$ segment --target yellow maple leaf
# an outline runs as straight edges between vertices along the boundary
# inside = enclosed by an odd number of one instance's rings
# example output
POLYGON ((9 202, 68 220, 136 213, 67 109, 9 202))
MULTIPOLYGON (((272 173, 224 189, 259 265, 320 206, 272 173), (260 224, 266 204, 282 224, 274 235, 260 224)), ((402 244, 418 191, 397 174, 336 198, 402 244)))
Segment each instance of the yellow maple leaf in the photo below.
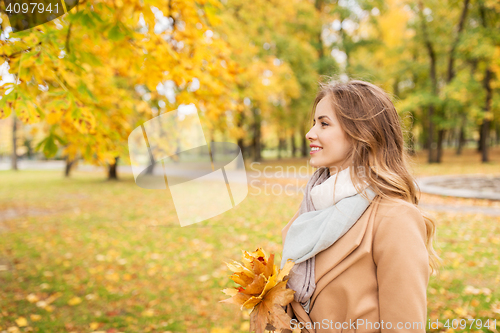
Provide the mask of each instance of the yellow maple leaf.
POLYGON ((38 314, 32 314, 31 313, 30 318, 33 321, 37 321, 41 320, 42 316, 38 314))
POLYGON ((233 331, 229 328, 212 328, 210 331, 210 333, 229 333, 233 331))
POLYGON ((91 330, 96 330, 100 325, 100 324, 96 322, 93 322, 89 324, 91 330))
POLYGON ((30 303, 34 303, 39 301, 38 295, 37 297, 36 295, 31 293, 32 294, 29 294, 26 298, 30 303))
POLYGON ((81 303, 82 301, 83 300, 79 297, 76 296, 72 298, 68 301, 68 305, 73 306, 81 303))
POLYGON ((28 325, 28 323, 25 317, 20 317, 15 320, 16 324, 20 327, 24 327, 28 325))
POLYGON ((140 314, 144 317, 153 317, 154 315, 154 310, 152 309, 149 309, 145 310, 140 314))
POLYGON ((454 312, 458 315, 462 317, 468 316, 467 315, 468 313, 466 309, 462 307, 458 307, 454 309, 454 312))

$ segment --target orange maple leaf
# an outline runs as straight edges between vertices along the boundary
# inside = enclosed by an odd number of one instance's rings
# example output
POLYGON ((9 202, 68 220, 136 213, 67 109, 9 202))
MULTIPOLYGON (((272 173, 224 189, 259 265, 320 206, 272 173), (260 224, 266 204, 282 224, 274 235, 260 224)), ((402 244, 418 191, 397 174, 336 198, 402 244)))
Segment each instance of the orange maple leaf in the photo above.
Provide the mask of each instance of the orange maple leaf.
POLYGON ((265 296, 260 303, 255 306, 250 316, 250 330, 259 333, 263 333, 267 327, 273 330, 290 329, 290 321, 291 319, 282 307, 293 301, 295 291, 286 287, 287 280, 284 280, 271 289, 265 296))

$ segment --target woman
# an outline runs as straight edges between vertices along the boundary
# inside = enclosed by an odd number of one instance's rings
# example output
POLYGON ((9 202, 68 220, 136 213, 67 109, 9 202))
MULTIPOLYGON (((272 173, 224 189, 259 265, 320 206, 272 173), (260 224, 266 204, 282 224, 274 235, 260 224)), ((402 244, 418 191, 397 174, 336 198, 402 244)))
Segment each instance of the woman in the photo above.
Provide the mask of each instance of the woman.
POLYGON ((395 108, 388 96, 382 89, 368 82, 353 80, 346 83, 332 82, 322 85, 313 105, 314 118, 312 127, 306 136, 311 146, 311 166, 318 168, 309 181, 300 209, 282 231, 284 248, 282 265, 288 258, 296 262, 287 285, 296 291, 294 301, 285 309, 292 319, 289 328, 309 332, 425 332, 428 325, 426 292, 429 276, 435 269, 438 258, 432 245, 435 228, 434 221, 419 210, 416 185, 408 169, 401 123, 395 108))

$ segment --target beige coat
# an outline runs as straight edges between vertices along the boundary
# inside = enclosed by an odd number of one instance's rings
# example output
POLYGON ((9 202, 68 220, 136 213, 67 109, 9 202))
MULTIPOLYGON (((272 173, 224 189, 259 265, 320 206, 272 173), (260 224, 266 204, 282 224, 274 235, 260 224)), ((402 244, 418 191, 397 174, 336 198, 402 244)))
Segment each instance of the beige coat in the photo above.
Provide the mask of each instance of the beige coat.
MULTIPOLYGON (((418 208, 401 199, 383 199, 378 195, 372 203, 349 231, 329 248, 316 255, 315 277, 316 287, 311 299, 309 316, 300 304, 294 301, 287 308, 287 313, 292 317, 291 328, 302 328, 301 332, 422 332, 428 328, 426 291, 430 272, 428 254, 425 244, 426 229, 423 217, 418 208)), ((282 231, 283 244, 290 226, 297 216, 298 212, 282 231)))

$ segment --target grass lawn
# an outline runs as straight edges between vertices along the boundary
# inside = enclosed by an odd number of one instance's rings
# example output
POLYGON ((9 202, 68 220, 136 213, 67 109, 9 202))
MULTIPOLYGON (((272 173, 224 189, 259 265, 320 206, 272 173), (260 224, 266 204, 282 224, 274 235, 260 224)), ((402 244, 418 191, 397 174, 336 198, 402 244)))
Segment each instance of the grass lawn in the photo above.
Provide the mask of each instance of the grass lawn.
MULTIPOLYGON (((131 175, 121 175, 118 182, 105 181, 103 173, 74 172, 70 179, 64 179, 60 171, 1 171, 0 180, 0 216, 10 215, 9 219, 0 217, 0 332, 205 332, 249 332, 248 313, 242 313, 235 307, 217 302, 227 297, 220 290, 234 285, 228 278, 230 273, 223 261, 240 260, 241 249, 252 250, 259 247, 276 254, 279 264, 281 248, 281 230, 298 209, 302 196, 257 192, 252 187, 246 199, 232 210, 204 222, 180 228, 169 190, 146 190, 136 186, 131 175)), ((500 217, 491 217, 478 214, 434 213, 438 224, 437 248, 443 259, 440 275, 431 277, 428 292, 428 316, 433 322, 438 318, 443 325, 449 319, 496 319, 500 328, 500 278, 500 217)), ((463 157, 455 157, 451 151, 446 151, 443 165, 424 165, 425 155, 417 155, 414 169, 417 175, 473 173, 500 173, 500 148, 492 152, 492 162, 484 166, 472 150, 465 151, 463 157)), ((477 200, 445 198, 423 195, 423 199, 433 202, 477 204, 477 200)), ((272 161, 259 165, 305 165, 306 160, 295 159, 286 161, 272 161)), ((485 328, 470 328, 470 320, 465 331, 490 331, 485 328)), ((480 201, 479 205, 498 205, 491 201, 480 201)), ((437 331, 447 331, 447 327, 440 327, 437 331)))

